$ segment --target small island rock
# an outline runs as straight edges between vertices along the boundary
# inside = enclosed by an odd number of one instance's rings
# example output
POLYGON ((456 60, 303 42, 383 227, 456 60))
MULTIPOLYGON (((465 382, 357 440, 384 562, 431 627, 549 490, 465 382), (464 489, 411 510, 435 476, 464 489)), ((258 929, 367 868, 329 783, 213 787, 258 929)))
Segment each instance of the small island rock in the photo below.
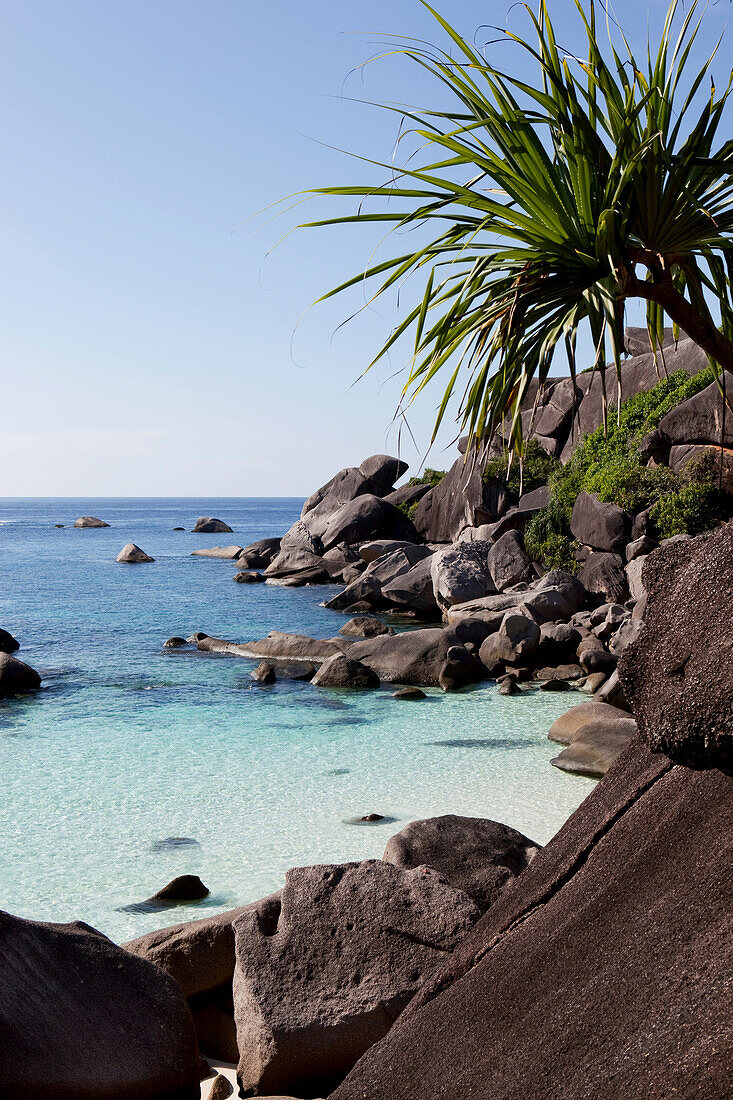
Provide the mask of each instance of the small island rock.
POLYGON ((74 528, 108 528, 110 525, 104 521, 96 517, 84 516, 76 520, 74 524, 74 528))
POLYGON ((120 563, 150 563, 156 560, 144 552, 140 547, 135 544, 130 542, 124 546, 115 560, 120 563))
POLYGON ((199 517, 193 529, 193 533, 232 533, 232 528, 218 518, 212 517, 199 517))
POLYGON ((41 684, 41 677, 33 668, 7 653, 0 653, 0 698, 21 694, 37 689, 41 684))

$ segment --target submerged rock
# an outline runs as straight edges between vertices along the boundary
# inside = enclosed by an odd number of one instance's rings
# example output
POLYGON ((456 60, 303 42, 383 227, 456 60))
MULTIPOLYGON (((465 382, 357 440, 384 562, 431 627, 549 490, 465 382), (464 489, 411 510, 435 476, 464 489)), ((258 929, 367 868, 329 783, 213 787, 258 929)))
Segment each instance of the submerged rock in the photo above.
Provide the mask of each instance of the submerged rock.
POLYGON ((393 698, 400 700, 411 701, 418 701, 426 698, 426 693, 418 687, 413 686, 401 688, 393 693, 393 698))
POLYGON ((275 682, 277 677, 274 666, 270 662, 262 661, 250 674, 251 678, 258 683, 271 684, 275 682))
POLYGON ((192 552, 190 556, 195 556, 227 560, 238 560, 243 552, 243 548, 236 545, 221 547, 218 546, 199 549, 192 552))
POLYGON ((266 577, 261 573, 250 571, 240 571, 233 576, 236 583, 251 584, 263 583, 266 581, 266 577))
POLYGON ((210 892, 198 876, 187 874, 175 878, 164 887, 143 902, 135 903, 121 907, 121 911, 146 913, 182 904, 203 900, 210 892))
POLYGON ((156 560, 144 552, 140 547, 131 542, 126 544, 117 556, 116 561, 122 563, 150 563, 156 560))
POLYGON ((186 639, 178 636, 174 636, 166 640, 164 644, 164 648, 179 648, 187 644, 186 639))
POLYGON ((599 719, 587 723, 578 729, 569 745, 558 756, 551 760, 551 764, 560 769, 575 774, 598 778, 605 774, 618 756, 628 745, 638 731, 636 722, 627 714, 623 720, 610 720, 599 719))

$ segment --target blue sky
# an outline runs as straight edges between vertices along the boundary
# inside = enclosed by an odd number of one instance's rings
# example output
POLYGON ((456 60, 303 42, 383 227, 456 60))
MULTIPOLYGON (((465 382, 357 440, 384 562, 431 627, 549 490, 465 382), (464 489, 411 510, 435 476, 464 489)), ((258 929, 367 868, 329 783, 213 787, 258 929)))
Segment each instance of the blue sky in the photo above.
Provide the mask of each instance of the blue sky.
MULTIPOLYGON (((400 386, 385 367, 352 386, 393 321, 388 312, 368 312, 335 332, 356 302, 336 301, 303 314, 315 297, 366 263, 379 236, 367 229, 297 232, 270 250, 299 220, 294 210, 271 223, 256 213, 283 196, 315 185, 362 180, 366 172, 328 145, 389 159, 396 131, 395 119, 347 100, 346 96, 421 102, 433 96, 405 62, 393 57, 351 72, 378 50, 380 32, 438 39, 438 30, 416 0, 319 0, 257 4, 240 0, 5 0, 0 11, 0 124, 5 166, 0 181, 0 359, 4 381, 0 417, 4 454, 0 495, 305 495, 341 467, 398 444, 390 424, 400 386)), ((440 8, 464 34, 483 23, 506 23, 508 4, 489 0, 453 0, 440 8)), ((620 0, 615 9, 637 44, 667 5, 620 0)), ((410 420, 421 448, 428 441, 435 399, 425 398, 410 420)), ((720 3, 708 11, 706 38, 723 29, 730 8, 720 3)), ((563 27, 572 8, 572 0, 554 0, 553 13, 563 27)), ((402 453, 414 465, 420 454, 403 434, 402 453)), ((436 448, 428 464, 444 467, 453 457, 436 448)))

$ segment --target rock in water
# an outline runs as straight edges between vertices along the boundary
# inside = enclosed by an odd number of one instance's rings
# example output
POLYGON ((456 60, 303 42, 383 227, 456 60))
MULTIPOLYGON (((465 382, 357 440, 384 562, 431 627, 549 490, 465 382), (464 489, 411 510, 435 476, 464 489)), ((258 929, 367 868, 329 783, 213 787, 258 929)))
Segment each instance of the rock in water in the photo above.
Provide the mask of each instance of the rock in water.
POLYGON ((42 681, 40 675, 28 665, 7 653, 0 653, 0 698, 21 694, 34 690, 40 687, 42 681))
POLYGON ((236 963, 233 990, 240 1060, 238 1074, 242 1090, 325 1095, 369 1046, 385 1035, 389 1027, 436 965, 452 951, 476 920, 480 912, 464 893, 454 889, 430 869, 403 870, 383 862, 371 860, 360 863, 295 869, 287 873, 280 919, 276 929, 262 927, 253 913, 235 921, 236 963))
POLYGON ((488 819, 447 815, 440 817, 412 822, 388 841, 382 859, 402 868, 414 868, 424 865, 432 867, 454 887, 463 891, 484 911, 494 903, 503 889, 527 867, 540 850, 540 846, 512 828, 488 819))
POLYGON ((0 1038, 2 1095, 6 1100, 51 1097, 55 1100, 100 1100, 113 1095, 131 1100, 159 1100, 163 1096, 178 1100, 196 1100, 199 1096, 199 1060, 192 1018, 178 984, 147 960, 134 957, 82 922, 63 925, 23 920, 0 912, 0 1038))
POLYGON ((126 544, 117 556, 116 561, 122 563, 147 563, 154 562, 154 558, 146 554, 140 547, 131 542, 126 544))
POLYGON ((179 648, 186 645, 186 641, 183 637, 175 636, 168 639, 164 644, 164 648, 179 648))
POLYGON ((20 643, 7 631, 3 629, 0 629, 0 652, 11 654, 15 652, 20 648, 20 643))
POLYGON ((419 688, 414 686, 399 689, 393 693, 393 698, 400 700, 413 701, 418 701, 426 698, 426 693, 419 688))
POLYGON ((603 720, 590 722, 580 727, 569 746, 550 762, 553 766, 568 772, 598 778, 604 775, 618 756, 628 745, 638 731, 636 722, 628 715, 622 720, 603 720))
POLYGON ((212 517, 199 517, 193 529, 193 533, 232 533, 232 528, 218 518, 212 517))
POLYGON ((340 635, 348 637, 368 638, 394 634, 394 630, 379 619, 373 616, 363 615, 350 618, 339 631, 340 635))
POLYGON ((238 560, 243 552, 243 547, 235 545, 230 545, 222 547, 218 546, 199 549, 192 552, 191 556, 195 556, 226 560, 238 560))
POLYGON ((267 684, 275 683, 277 678, 274 666, 270 662, 262 661, 250 674, 251 678, 256 682, 267 684))
POLYGON ((692 540, 670 542, 647 557, 642 576, 649 597, 642 631, 622 656, 619 670, 625 692, 641 730, 654 751, 663 752, 678 761, 694 767, 716 766, 729 771, 733 765, 733 522, 692 540))
POLYGON ((77 519, 74 524, 74 528, 106 528, 110 526, 109 524, 96 517, 84 516, 77 519))
POLYGON ((368 666, 341 654, 337 654, 327 659, 322 665, 311 681, 315 686, 347 688, 375 688, 379 686, 379 676, 368 666))
POLYGON ((147 913, 167 908, 173 906, 203 900, 210 892, 197 875, 183 875, 177 877, 145 901, 124 906, 119 911, 147 913))

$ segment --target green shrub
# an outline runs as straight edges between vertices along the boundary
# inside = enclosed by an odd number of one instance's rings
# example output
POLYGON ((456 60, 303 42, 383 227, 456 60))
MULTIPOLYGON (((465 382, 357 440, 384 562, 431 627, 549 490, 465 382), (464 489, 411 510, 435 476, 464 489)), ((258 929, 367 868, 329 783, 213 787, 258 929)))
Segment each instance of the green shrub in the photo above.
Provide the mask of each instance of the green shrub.
POLYGON ((727 517, 712 483, 689 482, 658 501, 650 511, 650 519, 654 532, 660 540, 679 534, 697 535, 713 527, 727 517))
POLYGON ((511 463, 508 451, 488 461, 484 469, 483 478, 485 482, 498 480, 504 482, 516 496, 521 492, 528 492, 547 484, 552 474, 560 465, 559 461, 542 449, 536 440, 529 440, 525 446, 522 464, 515 455, 511 463))
POLYGON ((430 468, 425 468, 420 476, 410 478, 407 483, 408 486, 428 485, 432 488, 436 487, 445 476, 447 471, 441 471, 430 468))
POLYGON ((725 514, 713 482, 713 463, 706 459, 693 463, 679 476, 667 467, 643 466, 638 446, 669 411, 709 385, 715 376, 712 368, 708 367, 692 378, 683 371, 676 372, 645 391, 623 402, 617 419, 610 409, 607 433, 600 428, 585 436, 565 466, 556 465, 549 478, 552 504, 528 524, 524 539, 531 557, 548 565, 569 569, 575 547, 570 530, 572 511, 579 492, 595 493, 601 501, 615 504, 634 514, 649 507, 660 538, 679 533, 697 534, 716 525, 725 514))

